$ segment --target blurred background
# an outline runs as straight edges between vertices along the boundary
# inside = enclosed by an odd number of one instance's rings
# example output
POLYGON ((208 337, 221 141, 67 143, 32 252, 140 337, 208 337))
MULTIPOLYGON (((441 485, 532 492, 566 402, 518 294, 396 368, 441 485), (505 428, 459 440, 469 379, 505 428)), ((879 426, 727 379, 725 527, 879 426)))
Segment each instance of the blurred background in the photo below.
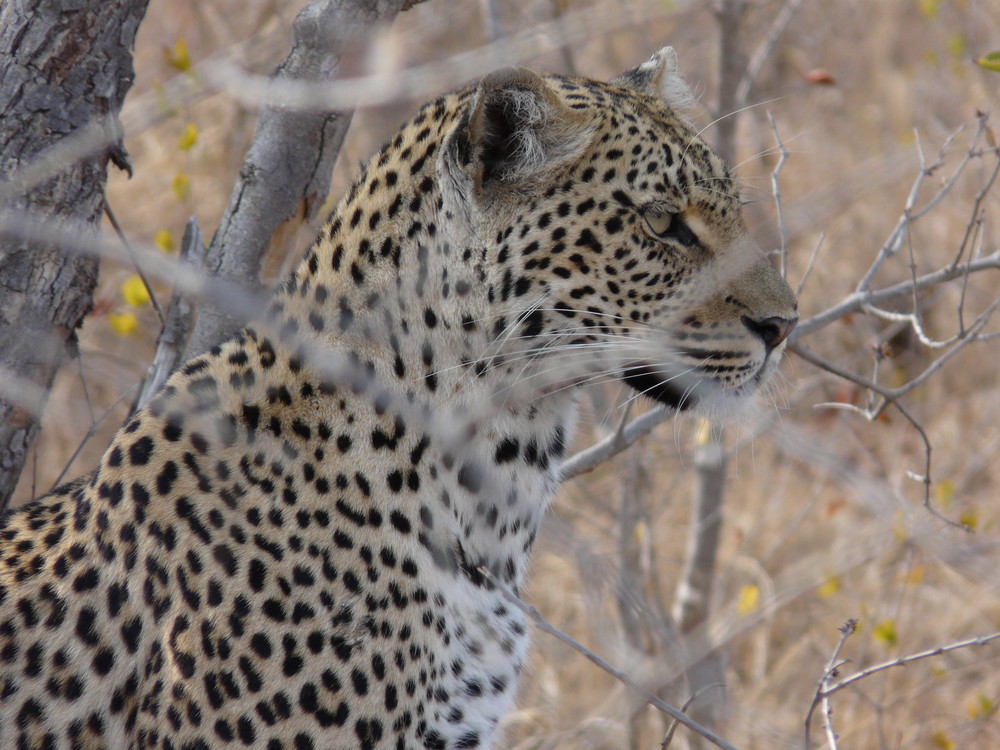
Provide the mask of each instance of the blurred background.
MULTIPOLYGON (((900 400, 917 427, 893 406, 861 415, 873 402, 865 388, 789 353, 780 375, 752 413, 724 428, 684 417, 668 421, 635 447, 565 485, 537 543, 532 583, 522 594, 546 619, 678 706, 697 694, 689 709, 739 748, 804 748, 804 721, 847 618, 859 624, 840 652, 844 675, 893 658, 1000 630, 1000 337, 966 346, 900 400), (712 520, 720 533, 708 567, 687 560, 693 531, 712 520), (714 517, 693 524, 694 502, 712 473, 726 482, 714 517), (932 447, 930 501, 946 522, 924 508, 927 443, 932 447)), ((704 106, 691 114, 706 138, 730 155, 743 186, 751 231, 764 250, 781 249, 805 321, 852 294, 895 228, 922 168, 929 167, 912 206, 931 209, 907 226, 899 252, 880 266, 871 286, 879 289, 945 267, 962 248, 988 255, 1000 248, 1000 189, 992 189, 997 145, 984 114, 999 108, 1000 75, 974 62, 1000 47, 1000 4, 992 0, 749 0, 739 3, 692 0, 428 0, 401 14, 392 28, 345 61, 347 72, 425 68, 410 97, 358 110, 335 168, 330 208, 345 191, 365 158, 422 102, 470 75, 458 61, 478 58, 605 79, 643 61, 664 43, 672 45, 704 106), (742 71, 750 61, 758 71, 734 113, 719 110, 720 81, 729 62, 742 71), (734 27, 716 11, 743 5, 734 27), (734 128, 718 140, 721 114, 734 128)), ((185 222, 194 214, 209 237, 219 220, 254 129, 255 108, 211 74, 232 63, 265 76, 287 53, 291 22, 304 3, 267 0, 175 0, 151 3, 136 48, 136 81, 122 114, 135 177, 112 173, 108 199, 130 241, 176 255, 185 222)), ((104 263, 95 309, 80 334, 80 357, 65 364, 49 402, 40 437, 14 496, 15 505, 93 467, 127 412, 153 351, 159 324, 132 266, 104 263)), ((840 748, 1000 748, 1000 645, 997 641, 878 672, 831 697, 840 748)), ((539 632, 506 742, 514 748, 660 748, 669 725, 618 682, 551 637, 539 632)), ((801 343, 825 361, 892 389, 920 376, 948 347, 928 347, 907 322, 855 312, 801 337, 801 343)), ((925 337, 948 340, 993 303, 1000 288, 999 271, 988 270, 894 300, 898 313, 919 311, 925 337)), ((577 450, 605 437, 621 420, 618 386, 608 384, 587 395, 577 450)), ((312 238, 313 226, 297 226, 265 268, 271 281, 288 272, 312 238)), ((702 747, 687 730, 678 730, 669 747, 702 747)), ((812 719, 813 747, 824 746, 823 717, 812 719)), ((164 303, 170 289, 153 284, 164 303)))

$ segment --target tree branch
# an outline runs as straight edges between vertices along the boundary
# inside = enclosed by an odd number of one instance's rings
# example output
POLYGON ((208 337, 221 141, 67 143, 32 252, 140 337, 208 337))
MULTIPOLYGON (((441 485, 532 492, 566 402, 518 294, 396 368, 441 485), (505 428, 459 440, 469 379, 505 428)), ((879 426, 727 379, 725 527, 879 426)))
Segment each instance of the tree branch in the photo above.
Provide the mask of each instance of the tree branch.
MULTIPOLYGON (((192 302, 184 291, 184 285, 175 280, 174 287, 164 322, 159 335, 154 356, 132 406, 131 413, 137 411, 161 388, 172 373, 183 362, 182 355, 186 339, 190 332, 194 311, 192 302)), ((205 252, 204 239, 196 219, 192 217, 187 223, 180 249, 178 275, 195 275, 201 272, 205 252)))
MULTIPOLYGON (((284 222, 302 222, 312 217, 327 195, 333 166, 354 112, 265 105, 259 115, 257 128, 224 214, 204 258, 206 272, 256 293, 260 287, 259 273, 264 256, 284 222)), ((288 56, 275 70, 271 80, 319 83, 329 82, 337 76, 348 47, 369 36, 374 28, 390 23, 405 3, 401 0, 314 0, 299 13, 293 25, 294 42, 288 56)), ((184 352, 184 360, 203 352, 232 334, 242 323, 216 308, 202 307, 184 352)))
POLYGON ((564 461, 559 471, 559 481, 564 482, 580 474, 589 472, 610 458, 626 449, 675 413, 664 407, 656 407, 621 427, 612 434, 586 449, 580 451, 564 461))

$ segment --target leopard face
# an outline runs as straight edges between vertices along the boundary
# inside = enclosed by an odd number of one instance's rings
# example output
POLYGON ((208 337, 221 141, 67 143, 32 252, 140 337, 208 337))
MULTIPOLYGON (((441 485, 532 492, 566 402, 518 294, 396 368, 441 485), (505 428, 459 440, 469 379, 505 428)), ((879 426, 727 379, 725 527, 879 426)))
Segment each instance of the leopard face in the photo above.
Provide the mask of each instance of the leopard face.
POLYGON ((680 409, 696 407, 719 415, 745 400, 773 371, 797 317, 795 296, 749 237, 743 221, 739 188, 726 165, 702 142, 677 109, 686 97, 672 52, 663 51, 646 64, 608 83, 561 77, 540 77, 526 70, 501 71, 483 81, 466 116, 445 139, 439 167, 446 205, 454 204, 484 248, 494 315, 504 323, 479 359, 493 369, 511 361, 510 372, 528 391, 543 392, 603 375, 616 375, 645 395, 680 409))

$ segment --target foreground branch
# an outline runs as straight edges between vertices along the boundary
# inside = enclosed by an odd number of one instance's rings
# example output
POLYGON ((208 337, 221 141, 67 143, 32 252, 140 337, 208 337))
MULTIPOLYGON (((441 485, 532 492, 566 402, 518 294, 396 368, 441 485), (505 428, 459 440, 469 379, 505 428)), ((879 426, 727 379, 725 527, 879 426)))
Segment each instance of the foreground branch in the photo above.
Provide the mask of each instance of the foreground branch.
POLYGON ((559 481, 564 482, 580 474, 587 473, 624 450, 649 433, 657 426, 676 413, 665 407, 656 407, 633 420, 621 426, 612 434, 595 444, 573 455, 562 464, 559 475, 559 481))

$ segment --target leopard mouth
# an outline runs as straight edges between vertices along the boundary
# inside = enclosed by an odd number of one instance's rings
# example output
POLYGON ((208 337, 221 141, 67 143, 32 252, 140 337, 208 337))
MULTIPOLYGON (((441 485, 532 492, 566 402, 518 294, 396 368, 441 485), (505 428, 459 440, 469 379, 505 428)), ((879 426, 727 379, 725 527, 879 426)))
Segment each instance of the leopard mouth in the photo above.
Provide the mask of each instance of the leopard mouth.
POLYGON ((624 367, 621 376, 622 380, 639 393, 680 411, 688 410, 698 405, 702 399, 699 394, 703 381, 666 370, 644 363, 634 362, 624 367))

